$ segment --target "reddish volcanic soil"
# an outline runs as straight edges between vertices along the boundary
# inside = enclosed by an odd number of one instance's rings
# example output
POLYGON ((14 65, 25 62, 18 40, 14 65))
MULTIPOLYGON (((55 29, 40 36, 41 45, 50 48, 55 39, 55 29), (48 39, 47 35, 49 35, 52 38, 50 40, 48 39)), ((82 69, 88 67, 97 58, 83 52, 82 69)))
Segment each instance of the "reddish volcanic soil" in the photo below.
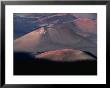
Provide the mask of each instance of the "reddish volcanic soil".
POLYGON ((94 60, 94 58, 79 50, 69 49, 64 49, 60 50, 48 51, 35 56, 35 57, 41 59, 39 58, 44 59, 55 61, 72 61, 85 60, 94 60))
POLYGON ((74 22, 77 26, 78 28, 85 32, 96 32, 96 26, 97 28, 96 24, 97 25, 95 20, 93 20, 86 18, 80 18, 74 21, 74 22))

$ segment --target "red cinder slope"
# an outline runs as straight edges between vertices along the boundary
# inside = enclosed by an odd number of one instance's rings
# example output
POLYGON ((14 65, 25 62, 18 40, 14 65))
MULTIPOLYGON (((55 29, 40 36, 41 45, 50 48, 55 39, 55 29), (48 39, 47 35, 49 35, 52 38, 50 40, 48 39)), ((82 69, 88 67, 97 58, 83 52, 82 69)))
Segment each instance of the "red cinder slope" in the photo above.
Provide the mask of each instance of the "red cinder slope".
POLYGON ((62 49, 60 50, 48 51, 35 56, 35 58, 44 59, 55 61, 72 61, 85 60, 94 60, 94 58, 83 52, 79 50, 71 49, 62 49))

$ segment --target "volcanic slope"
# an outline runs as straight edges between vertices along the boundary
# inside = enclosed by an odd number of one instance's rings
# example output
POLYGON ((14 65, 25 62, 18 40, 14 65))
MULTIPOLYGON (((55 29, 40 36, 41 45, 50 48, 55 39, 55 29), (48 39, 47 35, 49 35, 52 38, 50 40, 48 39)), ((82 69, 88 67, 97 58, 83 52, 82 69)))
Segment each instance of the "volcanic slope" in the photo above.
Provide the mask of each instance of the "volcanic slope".
POLYGON ((44 28, 40 28, 38 29, 33 31, 24 35, 25 36, 20 37, 15 40, 14 41, 14 51, 19 52, 32 52, 36 51, 36 45, 37 47, 40 42, 38 41, 40 41, 42 37, 42 33, 45 31, 44 28))
POLYGON ((79 50, 71 49, 63 49, 59 50, 49 51, 36 55, 35 58, 40 59, 42 59, 54 61, 77 61, 82 60, 80 61, 85 60, 95 60, 95 58, 93 56, 89 55, 86 53, 79 50))
POLYGON ((97 54, 97 48, 96 44, 95 44, 89 40, 75 33, 74 30, 77 30, 76 27, 74 27, 73 23, 66 23, 64 24, 58 24, 51 27, 41 28, 31 32, 15 40, 14 41, 14 50, 17 51, 23 51, 35 53, 37 54, 37 52, 42 52, 51 50, 68 49, 77 49, 83 51, 89 52, 96 56, 97 54))

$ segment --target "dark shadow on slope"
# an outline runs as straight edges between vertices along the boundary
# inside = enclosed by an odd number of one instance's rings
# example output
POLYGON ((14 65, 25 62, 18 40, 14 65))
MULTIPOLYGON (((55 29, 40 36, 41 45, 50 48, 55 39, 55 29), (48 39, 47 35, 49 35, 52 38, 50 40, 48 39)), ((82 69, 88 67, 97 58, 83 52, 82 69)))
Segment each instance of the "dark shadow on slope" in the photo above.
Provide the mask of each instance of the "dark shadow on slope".
POLYGON ((88 60, 84 61, 70 62, 57 62, 41 59, 36 59, 30 54, 29 53, 17 52, 18 53, 14 53, 14 75, 97 75, 97 61, 95 60, 91 61, 93 60, 90 61, 88 60))

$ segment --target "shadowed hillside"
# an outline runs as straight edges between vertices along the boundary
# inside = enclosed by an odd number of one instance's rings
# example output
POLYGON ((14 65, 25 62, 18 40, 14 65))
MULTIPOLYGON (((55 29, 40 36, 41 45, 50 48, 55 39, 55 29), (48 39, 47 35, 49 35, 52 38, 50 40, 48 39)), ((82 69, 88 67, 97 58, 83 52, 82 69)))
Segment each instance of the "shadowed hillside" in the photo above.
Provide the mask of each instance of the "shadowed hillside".
POLYGON ((97 61, 95 60, 87 60, 83 61, 69 62, 56 62, 48 60, 45 60, 45 58, 39 59, 35 59, 31 54, 27 53, 17 52, 18 53, 14 53, 14 58, 17 58, 15 59, 14 60, 14 75, 96 75, 97 73, 97 61))

